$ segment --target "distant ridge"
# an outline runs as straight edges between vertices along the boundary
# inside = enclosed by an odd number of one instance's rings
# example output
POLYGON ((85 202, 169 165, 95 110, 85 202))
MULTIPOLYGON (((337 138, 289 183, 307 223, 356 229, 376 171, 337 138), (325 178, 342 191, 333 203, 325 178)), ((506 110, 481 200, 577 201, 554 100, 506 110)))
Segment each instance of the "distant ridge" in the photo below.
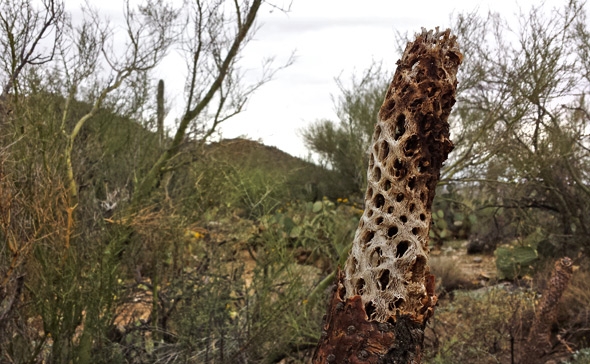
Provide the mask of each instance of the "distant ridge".
POLYGON ((266 145, 258 141, 242 138, 234 138, 232 139, 223 139, 217 142, 211 143, 206 147, 206 153, 210 158, 247 168, 253 168, 264 169, 267 173, 287 177, 289 187, 293 190, 303 188, 307 190, 309 199, 320 199, 325 196, 331 198, 335 198, 349 195, 342 189, 340 183, 341 178, 336 172, 328 170, 313 163, 291 155, 273 146, 266 145))
POLYGON ((292 155, 276 147, 266 145, 261 142, 249 139, 237 137, 239 138, 223 139, 218 142, 209 143, 208 147, 209 151, 217 157, 225 156, 228 157, 234 157, 237 159, 242 159, 257 158, 256 162, 261 165, 274 165, 278 164, 283 165, 292 166, 292 164, 299 164, 302 166, 310 166, 319 167, 314 164, 292 155))

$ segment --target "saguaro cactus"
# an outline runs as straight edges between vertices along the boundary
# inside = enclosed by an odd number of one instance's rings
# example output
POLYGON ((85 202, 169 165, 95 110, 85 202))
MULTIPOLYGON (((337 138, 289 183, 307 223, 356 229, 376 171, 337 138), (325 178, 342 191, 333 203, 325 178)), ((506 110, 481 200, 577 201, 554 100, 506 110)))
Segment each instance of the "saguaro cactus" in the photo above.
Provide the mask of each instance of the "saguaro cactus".
POLYGON ((157 133, 159 140, 159 146, 163 148, 164 142, 164 84, 164 80, 159 80, 157 90, 157 133))
POLYGON ((425 324, 435 305, 434 278, 428 271, 428 236, 431 219, 431 207, 442 166, 453 146, 449 138, 448 117, 455 102, 456 74, 462 59, 455 37, 450 35, 450 29, 442 32, 437 30, 420 33, 414 42, 408 43, 382 105, 374 134, 369 163, 365 210, 358 227, 344 272, 340 272, 336 290, 330 304, 321 339, 314 357, 314 363, 419 363, 425 324))

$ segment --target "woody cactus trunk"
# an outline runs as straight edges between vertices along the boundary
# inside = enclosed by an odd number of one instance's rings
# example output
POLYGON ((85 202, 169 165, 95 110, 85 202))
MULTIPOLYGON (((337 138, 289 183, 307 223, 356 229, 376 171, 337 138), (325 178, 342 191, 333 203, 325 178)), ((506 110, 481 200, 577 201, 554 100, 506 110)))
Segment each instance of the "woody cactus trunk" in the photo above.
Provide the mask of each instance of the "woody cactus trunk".
POLYGON ((344 271, 339 273, 336 289, 330 301, 320 341, 314 355, 313 363, 420 363, 425 325, 436 302, 434 291, 434 277, 429 273, 428 258, 428 235, 431 222, 431 208, 441 168, 453 146, 449 136, 448 117, 455 102, 456 74, 462 59, 455 37, 447 30, 441 32, 437 29, 418 34, 416 40, 407 44, 379 113, 379 120, 375 128, 370 156, 364 214, 361 218, 344 271))

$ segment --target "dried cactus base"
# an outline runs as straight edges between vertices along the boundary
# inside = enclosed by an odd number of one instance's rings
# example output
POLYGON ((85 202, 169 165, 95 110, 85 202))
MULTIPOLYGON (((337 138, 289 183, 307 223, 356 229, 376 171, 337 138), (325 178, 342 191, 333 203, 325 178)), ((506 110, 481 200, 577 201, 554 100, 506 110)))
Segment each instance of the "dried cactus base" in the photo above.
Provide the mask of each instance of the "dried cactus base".
POLYGON ((324 321, 320 343, 313 359, 313 363, 380 363, 384 364, 403 363, 420 363, 421 351, 424 332, 424 324, 416 321, 409 315, 402 315, 383 323, 369 320, 360 296, 345 297, 345 289, 343 283, 343 273, 339 271, 337 287, 333 294, 329 305, 330 309, 324 321))

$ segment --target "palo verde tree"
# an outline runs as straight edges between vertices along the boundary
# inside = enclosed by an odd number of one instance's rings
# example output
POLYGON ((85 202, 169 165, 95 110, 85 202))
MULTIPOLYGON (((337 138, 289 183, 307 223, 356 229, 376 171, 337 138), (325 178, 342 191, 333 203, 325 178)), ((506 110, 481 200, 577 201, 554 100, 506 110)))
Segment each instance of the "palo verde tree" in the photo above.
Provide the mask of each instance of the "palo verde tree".
MULTIPOLYGON (((178 156, 187 144, 202 143, 215 133, 220 124, 242 110, 249 96, 276 72, 271 60, 264 61, 261 79, 245 85, 239 65, 240 54, 256 30, 257 15, 264 1, 193 1, 180 9, 159 1, 146 1, 138 5, 122 4, 124 24, 115 27, 88 3, 82 9, 82 16, 75 19, 65 11, 64 2, 59 0, 11 0, 0 3, 0 81, 2 85, 0 106, 0 352, 11 354, 15 361, 34 362, 44 346, 51 342, 47 356, 51 362, 85 361, 93 349, 117 340, 105 337, 115 314, 115 300, 120 299, 117 282, 136 267, 124 260, 123 251, 133 245, 131 237, 136 231, 133 219, 150 218, 141 216, 163 177, 181 166, 178 156), (172 48, 184 55, 187 67, 187 83, 183 99, 185 105, 172 139, 157 143, 157 133, 147 133, 145 119, 152 108, 148 100, 152 92, 151 72, 172 48), (42 317, 42 333, 21 329, 29 317, 42 317), (121 208, 127 198, 132 200, 131 209, 121 208), (117 225, 106 221, 117 212, 117 225), (91 135, 96 130, 106 131, 102 136, 91 135), (117 169, 105 172, 108 165, 117 169)), ((182 229, 176 225, 158 235, 160 246, 169 247, 170 235, 182 229)), ((159 282, 153 275, 153 309, 159 309, 159 282)), ((154 250, 154 266, 160 265, 168 251, 154 250)), ((168 316, 154 314, 154 326, 163 326, 168 316)), ((139 245, 147 242, 136 239, 139 245)))
POLYGON ((85 123, 92 119, 103 105, 108 105, 122 115, 136 115, 146 101, 146 85, 141 81, 148 76, 148 72, 160 62, 175 38, 174 25, 178 15, 177 11, 167 6, 148 3, 134 10, 127 4, 125 14, 127 38, 122 48, 123 52, 116 50, 114 44, 113 30, 106 21, 101 21, 98 11, 89 7, 83 8, 84 20, 80 25, 73 24, 69 20, 63 24, 65 32, 64 41, 59 44, 61 64, 58 69, 64 74, 66 100, 64 105, 61 128, 67 139, 65 158, 70 199, 72 208, 78 203, 78 186, 76 182, 72 162, 72 153, 75 141, 85 123), (75 98, 81 98, 92 105, 91 109, 76 120, 71 128, 67 126, 71 111, 70 107, 75 98))
POLYGON ((273 67, 273 58, 263 61, 262 77, 256 82, 247 86, 241 82, 243 73, 238 64, 241 51, 251 38, 256 28, 255 21, 263 1, 259 0, 241 2, 235 1, 231 3, 223 0, 214 1, 197 1, 193 3, 185 21, 187 25, 181 37, 181 51, 187 61, 188 73, 183 111, 171 142, 139 184, 134 196, 135 203, 147 198, 159 184, 164 175, 175 168, 170 162, 179 152, 187 138, 198 141, 201 145, 214 134, 220 124, 242 111, 249 95, 272 78, 277 69, 273 67))
POLYGON ((464 51, 466 61, 459 75, 459 95, 456 110, 450 121, 457 149, 443 173, 443 179, 464 186, 474 199, 485 200, 484 206, 511 216, 520 237, 535 231, 541 231, 545 239, 538 248, 541 254, 572 254, 579 251, 588 252, 590 191, 587 186, 590 175, 590 135, 587 96, 590 89, 589 75, 590 33, 584 4, 578 1, 570 1, 565 5, 550 12, 541 5, 520 14, 518 27, 513 31, 498 13, 492 13, 482 16, 475 13, 459 15, 455 20, 455 27, 464 51))
MULTIPOLYGON (((99 319, 99 312, 107 312, 112 299, 108 299, 116 271, 114 260, 102 267, 101 241, 109 236, 89 229, 75 214, 79 206, 86 207, 89 224, 94 228, 101 224, 92 208, 95 204, 93 198, 80 200, 79 176, 75 170, 85 163, 78 140, 90 121, 95 121, 100 109, 108 108, 122 114, 127 110, 138 110, 142 95, 141 85, 147 74, 161 59, 173 39, 175 11, 165 5, 148 4, 134 8, 127 4, 124 16, 126 41, 115 37, 115 29, 91 7, 83 7, 83 16, 74 22, 60 0, 41 1, 10 1, 1 3, 0 34, 3 91, 0 100, 1 110, 1 142, 3 171, 0 182, 3 199, 2 222, 2 261, 0 265, 3 330, 21 326, 26 312, 15 312, 21 299, 34 307, 43 319, 44 340, 51 336, 54 345, 48 355, 52 362, 71 361, 74 355, 87 355, 90 348, 71 341, 75 327, 84 322, 86 341, 98 333, 99 327, 109 320, 109 313, 99 319), (80 244, 93 235, 96 245, 80 244), (93 290, 104 296, 91 298, 87 293, 93 290), (115 46, 116 41, 121 41, 122 48, 115 46)), ((14 342, 0 342, 3 351, 21 361, 34 360, 25 353, 38 353, 41 343, 32 339, 28 330, 1 332, 0 336, 16 338, 14 342)))
POLYGON ((37 9, 29 0, 6 0, 0 6, 0 30, 2 34, 0 41, 0 51, 3 55, 0 59, 2 74, 0 78, 2 90, 0 94, 0 107, 7 108, 1 104, 7 102, 8 95, 12 93, 18 95, 21 91, 19 80, 29 67, 40 66, 52 62, 57 51, 57 46, 60 41, 63 30, 62 26, 65 19, 64 5, 62 1, 48 0, 43 0, 40 4, 41 9, 37 9))
POLYGON ((369 147, 373 130, 379 109, 382 103, 388 81, 380 65, 374 64, 362 73, 362 78, 352 77, 349 85, 340 78, 335 79, 340 93, 335 99, 335 110, 338 117, 338 123, 331 120, 319 120, 300 131, 307 148, 318 155, 322 164, 337 171, 342 177, 343 185, 349 193, 360 194, 366 186, 366 173, 369 147))
MULTIPOLYGON (((492 12, 482 15, 477 12, 456 15, 451 20, 466 59, 458 75, 458 95, 457 104, 449 121, 456 150, 441 171, 441 185, 451 185, 455 195, 452 200, 471 201, 467 210, 477 207, 482 214, 497 216, 498 228, 510 223, 508 231, 522 237, 540 230, 544 237, 540 253, 550 255, 559 251, 564 254, 580 249, 587 253, 588 221, 590 161, 588 102, 590 41, 585 4, 579 1, 571 1, 562 7, 550 10, 546 5, 537 5, 517 16, 517 26, 509 26, 501 14, 492 12)), ((319 122, 303 132, 307 146, 339 171, 337 156, 353 156, 347 179, 357 181, 362 169, 357 168, 358 153, 367 150, 345 142, 353 132, 355 142, 369 140, 371 130, 347 127, 346 121, 355 119, 346 117, 340 126, 327 122, 319 122)), ((363 94, 374 94, 360 86, 352 88, 360 101, 363 94)), ((373 109, 373 101, 366 101, 359 109, 373 109)), ((341 100, 350 100, 349 93, 343 90, 341 100)), ((401 36, 400 45, 408 40, 401 36)), ((372 85, 361 81, 358 85, 372 85)))

